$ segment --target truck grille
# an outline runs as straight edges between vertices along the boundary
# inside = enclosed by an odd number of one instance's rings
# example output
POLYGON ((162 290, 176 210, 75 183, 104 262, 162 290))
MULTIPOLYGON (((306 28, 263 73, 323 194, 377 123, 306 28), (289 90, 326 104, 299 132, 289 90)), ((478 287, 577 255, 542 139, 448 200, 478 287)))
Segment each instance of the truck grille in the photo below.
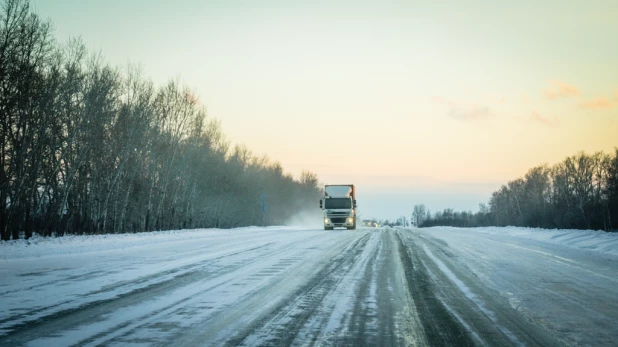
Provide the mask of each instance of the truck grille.
POLYGON ((335 218, 330 218, 332 223, 336 224, 340 224, 345 223, 346 218, 344 217, 333 217, 335 218))

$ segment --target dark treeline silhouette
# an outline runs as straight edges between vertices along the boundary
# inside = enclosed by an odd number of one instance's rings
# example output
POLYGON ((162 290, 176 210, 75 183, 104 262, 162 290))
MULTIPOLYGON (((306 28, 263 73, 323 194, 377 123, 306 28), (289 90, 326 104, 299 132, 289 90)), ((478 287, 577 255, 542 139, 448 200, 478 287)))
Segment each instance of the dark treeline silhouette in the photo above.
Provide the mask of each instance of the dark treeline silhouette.
POLYGON ((22 231, 27 239, 34 231, 41 234, 137 232, 166 229, 280 224, 307 206, 313 207, 321 195, 315 173, 304 172, 298 181, 285 173, 279 164, 254 155, 244 146, 231 147, 224 137, 218 122, 209 118, 193 93, 175 81, 157 89, 134 68, 121 71, 104 63, 100 57, 88 55, 82 42, 75 39, 61 46, 54 41, 49 24, 31 11, 28 0, 5 0, 0 15, 0 144, 0 230, 2 240, 17 239, 22 231))
POLYGON ((419 225, 420 227, 443 226, 468 227, 489 226, 494 225, 491 221, 491 217, 489 213, 479 211, 476 214, 469 211, 456 211, 450 208, 447 208, 442 211, 438 211, 431 215, 427 215, 419 225))
POLYGON ((592 155, 581 152, 567 158, 558 164, 551 167, 544 165, 530 169, 524 177, 511 181, 492 194, 488 207, 481 203, 479 213, 463 212, 456 212, 451 209, 437 212, 433 215, 425 216, 419 226, 425 227, 441 225, 464 227, 487 226, 515 226, 569 229, 588 229, 612 231, 618 229, 618 147, 612 155, 599 152, 592 155))

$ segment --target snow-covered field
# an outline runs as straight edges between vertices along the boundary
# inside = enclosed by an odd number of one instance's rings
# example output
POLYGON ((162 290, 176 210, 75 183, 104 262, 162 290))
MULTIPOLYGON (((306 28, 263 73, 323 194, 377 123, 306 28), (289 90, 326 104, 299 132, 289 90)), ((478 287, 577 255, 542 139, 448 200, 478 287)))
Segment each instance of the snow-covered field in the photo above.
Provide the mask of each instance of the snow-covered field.
POLYGON ((0 242, 0 345, 182 345, 339 344, 432 345, 438 344, 507 345, 610 345, 618 343, 618 234, 593 231, 511 228, 459 228, 334 230, 330 231, 297 227, 252 227, 233 229, 184 230, 120 235, 72 236, 0 242))

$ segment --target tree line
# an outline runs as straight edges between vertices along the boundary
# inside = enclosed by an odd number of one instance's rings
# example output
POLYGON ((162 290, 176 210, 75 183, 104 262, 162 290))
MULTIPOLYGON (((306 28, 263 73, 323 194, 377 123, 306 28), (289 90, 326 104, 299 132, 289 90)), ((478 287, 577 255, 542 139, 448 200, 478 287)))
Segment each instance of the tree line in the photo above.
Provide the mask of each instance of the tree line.
MULTIPOLYGON (((532 168, 523 177, 510 181, 492 194, 488 204, 481 204, 478 213, 460 212, 449 209, 431 214, 424 214, 420 217, 418 225, 424 227, 443 225, 463 227, 492 226, 513 226, 568 229, 589 229, 611 231, 618 229, 618 147, 613 154, 598 152, 590 155, 583 152, 578 153, 553 166, 543 165, 532 168)), ((418 209, 424 209, 424 205, 417 205, 418 209)))
POLYGON ((282 224, 288 218, 308 206, 313 207, 321 195, 316 174, 304 171, 298 181, 284 172, 281 165, 264 156, 256 156, 244 145, 231 146, 222 132, 219 122, 207 116, 196 95, 176 80, 157 88, 135 66, 120 70, 104 62, 101 56, 88 54, 82 42, 74 39, 59 45, 53 38, 50 24, 31 11, 29 0, 5 0, 0 15, 0 226, 1 240, 17 239, 22 232, 27 239, 35 232, 45 235, 61 235, 65 233, 108 233, 150 231, 164 229, 282 224))

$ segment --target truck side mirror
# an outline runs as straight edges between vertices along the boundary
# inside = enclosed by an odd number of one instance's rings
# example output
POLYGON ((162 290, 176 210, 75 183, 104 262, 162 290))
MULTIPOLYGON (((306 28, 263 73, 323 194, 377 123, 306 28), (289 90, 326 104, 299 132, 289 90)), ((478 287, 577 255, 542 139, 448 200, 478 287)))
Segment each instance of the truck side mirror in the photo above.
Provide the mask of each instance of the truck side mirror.
POLYGON ((358 207, 357 206, 356 200, 354 198, 353 203, 354 208, 358 207))
POLYGON ((319 201, 320 208, 322 208, 322 200, 319 201))

